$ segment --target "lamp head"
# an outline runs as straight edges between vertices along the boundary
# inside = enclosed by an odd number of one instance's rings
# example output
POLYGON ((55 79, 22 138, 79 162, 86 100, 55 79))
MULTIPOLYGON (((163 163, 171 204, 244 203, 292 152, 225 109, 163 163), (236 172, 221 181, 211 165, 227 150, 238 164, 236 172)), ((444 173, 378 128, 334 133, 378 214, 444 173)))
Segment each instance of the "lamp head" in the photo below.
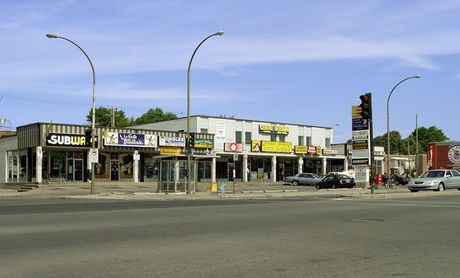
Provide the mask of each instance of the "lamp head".
POLYGON ((215 33, 215 35, 222 36, 224 33, 224 31, 219 31, 215 33))
POLYGON ((58 36, 54 34, 46 34, 46 37, 51 39, 52 38, 58 38, 58 36))
POLYGON ((421 78, 421 76, 419 75, 417 75, 413 77, 417 78, 421 78))

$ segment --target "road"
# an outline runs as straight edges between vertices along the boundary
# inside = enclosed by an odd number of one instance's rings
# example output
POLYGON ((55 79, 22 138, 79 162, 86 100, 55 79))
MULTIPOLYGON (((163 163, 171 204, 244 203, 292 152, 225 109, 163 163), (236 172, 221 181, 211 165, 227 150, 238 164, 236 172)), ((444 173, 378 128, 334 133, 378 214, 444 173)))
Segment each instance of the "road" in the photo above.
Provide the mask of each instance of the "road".
POLYGON ((421 198, 395 199, 354 199, 311 197, 282 198, 278 199, 129 201, 36 199, 2 198, 0 205, 0 277, 239 277, 458 277, 460 270, 458 260, 460 221, 460 201, 457 196, 444 196, 440 194, 421 198))

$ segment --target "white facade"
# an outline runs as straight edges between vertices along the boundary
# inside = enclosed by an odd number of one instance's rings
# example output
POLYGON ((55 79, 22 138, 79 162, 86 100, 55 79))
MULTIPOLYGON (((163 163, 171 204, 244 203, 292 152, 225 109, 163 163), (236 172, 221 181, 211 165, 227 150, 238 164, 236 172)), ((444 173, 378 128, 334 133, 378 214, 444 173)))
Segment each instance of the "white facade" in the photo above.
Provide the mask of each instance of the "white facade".
MULTIPOLYGON (((325 174, 330 171, 347 170, 346 154, 339 155, 336 150, 330 149, 333 142, 333 129, 329 127, 314 126, 275 122, 271 122, 221 117, 201 116, 190 116, 190 132, 214 134, 214 148, 210 151, 217 156, 217 179, 227 178, 231 179, 236 171, 236 178, 245 181, 256 179, 261 180, 280 181, 286 176, 295 174, 299 172, 314 172, 320 174, 325 174), (256 148, 259 141, 262 148, 256 148), (338 162, 339 167, 331 162, 338 162), (248 170, 248 176, 244 173, 248 170)), ((175 131, 186 131, 186 117, 173 120, 160 122, 137 126, 135 128, 175 131)), ((213 162, 213 171, 216 166, 213 162)))

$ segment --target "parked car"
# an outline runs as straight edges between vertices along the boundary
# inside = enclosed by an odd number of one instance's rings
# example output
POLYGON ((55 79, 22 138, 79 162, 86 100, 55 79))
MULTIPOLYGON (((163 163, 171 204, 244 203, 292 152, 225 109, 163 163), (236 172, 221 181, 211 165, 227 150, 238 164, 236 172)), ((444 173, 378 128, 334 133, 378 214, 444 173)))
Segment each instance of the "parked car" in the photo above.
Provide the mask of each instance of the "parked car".
POLYGON ((324 188, 351 188, 355 187, 356 184, 354 178, 353 178, 348 175, 344 174, 331 173, 327 175, 320 181, 316 185, 317 190, 324 188))
POLYGON ((321 177, 316 174, 312 173, 300 173, 293 176, 291 176, 285 177, 284 181, 285 183, 289 183, 293 185, 316 185, 320 180, 321 182, 321 177))
POLYGON ((396 184, 401 185, 407 185, 409 182, 410 178, 407 176, 395 174, 394 176, 393 174, 393 179, 396 184))
POLYGON ((429 170, 424 173, 418 177, 412 180, 407 184, 407 188, 412 192, 416 192, 420 190, 425 190, 444 191, 445 189, 456 188, 460 190, 460 172, 454 170, 438 169, 436 170, 429 170))

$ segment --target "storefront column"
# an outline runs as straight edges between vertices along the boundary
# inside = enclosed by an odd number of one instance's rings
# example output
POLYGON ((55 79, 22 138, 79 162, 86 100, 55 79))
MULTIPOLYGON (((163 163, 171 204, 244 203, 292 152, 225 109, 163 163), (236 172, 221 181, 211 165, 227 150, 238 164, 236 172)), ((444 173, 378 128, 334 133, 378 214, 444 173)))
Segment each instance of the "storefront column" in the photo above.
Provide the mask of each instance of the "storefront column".
POLYGON ((302 173, 303 171, 303 165, 304 161, 303 157, 299 157, 298 160, 298 169, 297 173, 302 173))
POLYGON ((328 158, 324 157, 322 159, 322 171, 323 175, 326 175, 327 165, 327 159, 328 158))
POLYGON ((135 150, 133 156, 133 179, 135 183, 139 182, 139 164, 140 156, 137 150, 135 150))
POLYGON ((272 182, 276 182, 276 155, 272 156, 272 164, 271 171, 272 175, 271 179, 272 177, 272 182))
POLYGON ((42 183, 42 169, 43 153, 42 148, 41 146, 37 146, 36 149, 36 174, 35 172, 36 178, 36 182, 38 183, 42 183))
POLYGON ((174 191, 177 192, 177 186, 180 180, 180 161, 177 160, 177 157, 174 163, 174 191))
POLYGON ((212 158, 211 169, 211 183, 214 184, 216 183, 216 158, 214 157, 212 158))
MULTIPOLYGON (((344 159, 344 171, 348 171, 349 167, 348 169, 348 159, 346 156, 344 159)), ((383 173, 382 171, 381 173, 383 173)))
POLYGON ((248 177, 250 173, 249 174, 248 161, 248 155, 244 154, 246 155, 243 155, 243 170, 242 168, 243 176, 242 174, 243 178, 243 182, 247 183, 248 181, 248 177))

